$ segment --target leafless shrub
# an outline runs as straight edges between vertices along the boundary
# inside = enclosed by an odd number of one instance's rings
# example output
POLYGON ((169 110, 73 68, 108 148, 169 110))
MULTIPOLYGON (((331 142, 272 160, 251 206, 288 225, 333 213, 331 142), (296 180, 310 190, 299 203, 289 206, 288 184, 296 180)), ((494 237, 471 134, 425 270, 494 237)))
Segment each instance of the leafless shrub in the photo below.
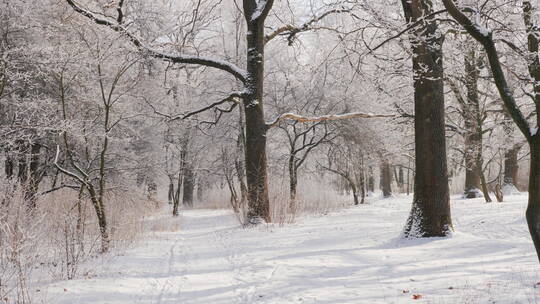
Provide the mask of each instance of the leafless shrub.
MULTIPOLYGON (((32 303, 31 286, 43 280, 73 279, 81 275, 91 275, 91 270, 86 263, 100 254, 100 237, 96 217, 85 197, 79 197, 77 191, 68 190, 54 192, 39 199, 36 210, 29 212, 25 206, 22 192, 16 190, 15 192, 5 191, 0 208, 0 300, 9 303, 32 303)), ((112 254, 117 253, 132 244, 146 231, 144 218, 156 212, 156 205, 141 197, 123 194, 107 194, 109 218, 111 225, 112 254)))

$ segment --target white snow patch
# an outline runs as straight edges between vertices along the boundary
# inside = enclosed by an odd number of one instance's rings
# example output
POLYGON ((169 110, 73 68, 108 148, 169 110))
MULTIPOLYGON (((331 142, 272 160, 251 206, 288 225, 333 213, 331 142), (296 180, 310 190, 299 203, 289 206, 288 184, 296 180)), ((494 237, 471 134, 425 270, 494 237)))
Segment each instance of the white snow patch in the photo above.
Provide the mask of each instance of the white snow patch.
POLYGON ((47 283, 35 287, 41 290, 41 302, 62 304, 83 303, 87 304, 104 303, 219 303, 417 303, 540 303, 540 288, 533 288, 540 279, 540 270, 524 218, 527 195, 515 195, 504 202, 487 204, 481 199, 461 200, 457 197, 451 199, 455 233, 449 238, 403 239, 399 237, 409 213, 412 196, 399 196, 386 200, 369 199, 369 204, 347 209, 321 216, 300 217, 297 223, 280 228, 276 225, 263 225, 245 230, 237 223, 233 214, 225 210, 186 210, 178 219, 182 226, 178 232, 162 232, 149 235, 146 243, 105 265, 97 277, 47 283), (419 301, 412 301, 413 294, 423 295, 419 301))

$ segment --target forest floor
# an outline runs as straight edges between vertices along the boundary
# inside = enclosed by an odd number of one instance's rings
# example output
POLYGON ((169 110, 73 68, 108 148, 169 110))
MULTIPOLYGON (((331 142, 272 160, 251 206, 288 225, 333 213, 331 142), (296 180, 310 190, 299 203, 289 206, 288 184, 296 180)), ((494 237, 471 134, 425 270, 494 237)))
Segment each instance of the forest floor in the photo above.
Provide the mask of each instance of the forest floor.
POLYGON ((282 226, 268 225, 246 229, 240 226, 231 212, 224 210, 185 210, 177 220, 180 224, 178 231, 153 232, 141 243, 119 256, 98 262, 98 271, 95 275, 74 280, 49 283, 39 286, 43 301, 47 303, 83 304, 102 303, 333 303, 540 303, 540 269, 524 219, 527 195, 506 196, 506 202, 486 204, 481 199, 465 200, 455 197, 451 200, 455 232, 451 237, 410 240, 401 239, 400 234, 410 208, 411 197, 402 196, 386 199, 371 198, 367 204, 317 216, 301 216, 296 223, 282 226))

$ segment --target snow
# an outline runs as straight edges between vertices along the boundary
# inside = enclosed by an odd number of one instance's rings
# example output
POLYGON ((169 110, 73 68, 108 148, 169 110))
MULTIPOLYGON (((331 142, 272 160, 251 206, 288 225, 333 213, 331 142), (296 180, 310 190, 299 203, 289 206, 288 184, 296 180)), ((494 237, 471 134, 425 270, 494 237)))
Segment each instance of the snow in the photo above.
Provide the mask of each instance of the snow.
POLYGON ((488 29, 478 24, 475 25, 475 26, 478 31, 481 35, 485 37, 489 37, 491 35, 491 31, 488 29))
POLYGON ((535 136, 537 134, 538 130, 538 129, 536 126, 535 128, 531 127, 530 130, 531 136, 535 136))
POLYGON ((254 11, 251 17, 251 20, 254 21, 259 18, 262 14, 266 6, 267 2, 266 0, 259 0, 257 4, 257 7, 254 11))
POLYGON ((49 283, 39 286, 41 294, 51 303, 66 304, 86 303, 356 303, 540 303, 540 288, 533 288, 540 279, 539 267, 524 219, 527 195, 504 196, 507 202, 486 204, 480 199, 464 200, 454 196, 452 203, 455 232, 448 238, 440 238, 405 240, 399 237, 409 211, 412 197, 399 196, 388 199, 371 198, 367 204, 324 215, 299 217, 297 223, 283 226, 275 225, 264 225, 253 228, 242 229, 229 210, 185 210, 177 220, 182 228, 175 232, 161 232, 148 235, 146 242, 109 262, 102 262, 96 277, 49 283), (412 300, 413 295, 421 295, 420 299, 412 300))

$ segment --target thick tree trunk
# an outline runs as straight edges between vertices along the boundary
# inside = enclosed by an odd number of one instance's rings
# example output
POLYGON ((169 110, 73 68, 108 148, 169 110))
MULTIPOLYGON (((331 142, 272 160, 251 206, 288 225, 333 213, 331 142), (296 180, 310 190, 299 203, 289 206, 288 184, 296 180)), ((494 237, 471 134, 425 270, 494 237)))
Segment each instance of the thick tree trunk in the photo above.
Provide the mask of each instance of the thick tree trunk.
POLYGON ((246 124, 246 142, 245 146, 246 164, 246 176, 248 192, 248 221, 253 224, 257 224, 262 220, 270 222, 270 205, 268 191, 267 170, 266 139, 267 127, 264 119, 263 104, 264 60, 264 18, 252 20, 252 13, 246 13, 246 20, 248 25, 247 42, 247 67, 248 77, 246 83, 246 93, 243 100, 246 124))
POLYGON ((375 189, 375 184, 373 174, 373 169, 370 165, 368 172, 368 175, 367 190, 369 193, 373 193, 375 189))
POLYGON ((540 260, 540 137, 536 134, 530 141, 530 167, 529 188, 528 186, 529 194, 528 204, 526 212, 526 217, 529 229, 539 260, 540 260))
POLYGON ((518 183, 517 182, 517 177, 519 168, 518 159, 518 155, 520 148, 521 150, 521 145, 514 145, 511 149, 507 150, 504 155, 504 162, 503 185, 503 193, 507 194, 511 194, 513 192, 517 190, 518 183))
POLYGON ((467 98, 462 107, 463 114, 465 122, 465 128, 467 132, 465 136, 465 156, 466 174, 464 194, 464 198, 473 198, 480 197, 480 187, 484 188, 485 184, 480 183, 483 178, 482 157, 482 122, 478 92, 478 87, 479 71, 477 65, 476 52, 472 49, 466 52, 464 63, 465 67, 465 80, 467 91, 467 98))
POLYGON ((409 2, 402 0, 406 17, 408 22, 415 22, 421 18, 425 18, 423 25, 417 27, 411 37, 413 56, 415 115, 415 163, 416 167, 414 184, 414 195, 411 212, 404 230, 404 237, 435 237, 448 235, 452 229, 447 171, 444 108, 442 40, 442 36, 433 17, 425 17, 433 12, 432 1, 426 0, 409 2))
POLYGON ((182 202, 184 206, 193 207, 193 197, 195 185, 193 169, 189 166, 184 170, 183 185, 183 197, 182 202))
POLYGON ((391 167, 388 161, 389 160, 383 159, 382 163, 381 164, 381 188, 383 193, 383 197, 386 198, 391 197, 392 195, 391 182, 392 184, 392 174, 391 167))
MULTIPOLYGON (((480 196, 480 189, 481 185, 480 180, 480 169, 477 165, 477 160, 478 148, 481 143, 481 139, 478 138, 478 133, 473 130, 472 132, 468 132, 465 136, 465 162, 466 170, 465 181, 464 198, 475 198, 480 196)), ((473 126, 469 126, 466 120, 465 129, 474 128, 473 126)))

